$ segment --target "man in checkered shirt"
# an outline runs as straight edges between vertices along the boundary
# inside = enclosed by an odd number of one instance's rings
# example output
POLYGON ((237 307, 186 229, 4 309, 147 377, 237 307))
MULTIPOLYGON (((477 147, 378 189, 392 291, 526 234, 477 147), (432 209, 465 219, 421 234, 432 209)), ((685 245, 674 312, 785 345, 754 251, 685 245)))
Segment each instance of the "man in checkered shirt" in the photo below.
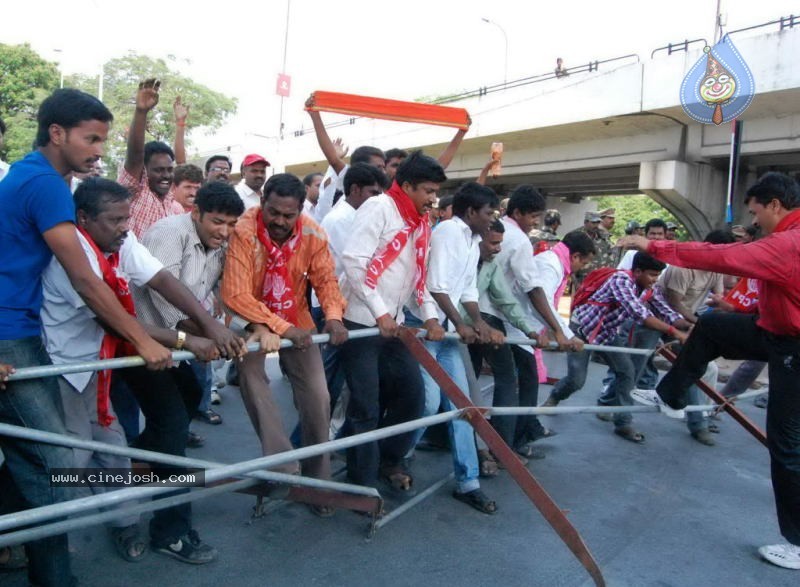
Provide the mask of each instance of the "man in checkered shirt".
MULTIPOLYGON (((627 337, 620 335, 620 327, 629 320, 685 342, 691 324, 669 307, 660 289, 653 287, 666 265, 643 253, 638 253, 634 258, 632 271, 616 271, 582 304, 577 306, 572 313, 570 328, 578 337, 591 344, 615 346, 629 346, 627 337)), ((615 376, 609 394, 614 396, 609 405, 632 405, 631 392, 635 385, 641 362, 634 360, 632 355, 621 353, 601 353, 615 376)), ((584 386, 590 355, 588 351, 568 354, 568 373, 554 388, 544 406, 553 407, 584 386)), ((618 413, 614 416, 615 434, 639 444, 644 441, 644 435, 633 428, 631 413, 618 413)))
POLYGON ((160 219, 170 215, 183 213, 183 207, 173 198, 172 185, 175 157, 173 150, 163 142, 152 141, 145 144, 144 140, 148 113, 158 104, 160 81, 153 79, 148 79, 141 83, 137 92, 134 116, 129 132, 125 163, 119 174, 118 182, 132 192, 130 228, 139 239, 149 227, 160 219))

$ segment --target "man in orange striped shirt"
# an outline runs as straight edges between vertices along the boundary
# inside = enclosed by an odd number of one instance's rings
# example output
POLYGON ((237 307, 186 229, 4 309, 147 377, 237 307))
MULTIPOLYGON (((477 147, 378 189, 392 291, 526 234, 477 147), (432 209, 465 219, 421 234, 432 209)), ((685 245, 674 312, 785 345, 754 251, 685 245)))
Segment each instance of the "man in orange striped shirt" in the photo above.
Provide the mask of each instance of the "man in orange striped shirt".
MULTIPOLYGON (((271 177, 264 186, 261 206, 250 208, 239 220, 229 243, 221 291, 224 304, 233 317, 232 325, 256 333, 270 330, 293 342, 294 347, 280 351, 281 366, 291 382, 303 434, 303 446, 328 441, 329 415, 329 396, 319 347, 311 343, 311 334, 315 331, 306 298, 309 283, 317 294, 327 321, 323 332, 331 334, 331 344, 338 345, 347 340, 347 331, 341 322, 346 303, 339 289, 325 233, 317 223, 302 213, 306 187, 297 177, 289 174, 278 174, 271 177)), ((278 408, 272 397, 262 354, 250 353, 240 365, 241 392, 247 411, 260 438, 264 455, 291 450, 292 446, 283 429, 278 408)), ((303 463, 303 473, 318 478, 330 478, 329 455, 309 459, 303 463)), ((290 463, 276 469, 290 473, 298 472, 298 463, 290 463)))

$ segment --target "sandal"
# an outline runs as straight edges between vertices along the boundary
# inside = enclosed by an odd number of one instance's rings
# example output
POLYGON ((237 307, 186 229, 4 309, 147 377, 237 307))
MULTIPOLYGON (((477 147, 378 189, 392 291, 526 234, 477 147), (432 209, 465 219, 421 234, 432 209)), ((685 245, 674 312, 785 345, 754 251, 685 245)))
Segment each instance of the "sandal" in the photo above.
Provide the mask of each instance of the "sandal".
POLYGON ((559 434, 555 430, 548 428, 543 428, 541 433, 537 434, 531 441, 532 442, 537 441, 543 439, 551 438, 559 434))
POLYGON ((129 562, 138 562, 142 560, 147 552, 148 543, 139 531, 138 524, 133 524, 128 526, 120 528, 111 528, 110 531, 116 549, 119 555, 125 560, 129 562))
POLYGON ((497 506, 494 500, 490 500, 480 489, 476 489, 465 493, 453 492, 453 497, 458 500, 463 502, 471 506, 481 512, 486 514, 493 515, 497 513, 497 506))
POLYGON ((498 464, 494 457, 488 449, 482 449, 477 452, 479 464, 480 477, 487 478, 496 477, 499 473, 499 469, 498 464))
POLYGON ((720 433, 720 428, 717 424, 711 423, 709 423, 707 428, 709 432, 717 434, 720 433))
POLYGON ((12 571, 21 570, 27 567, 28 561, 25 551, 24 546, 20 545, 13 546, 8 546, 0 548, 0 553, 4 553, 7 557, 5 561, 0 563, 0 571, 12 571))
POLYGON ((211 425, 218 425, 222 423, 222 418, 220 414, 209 408, 205 411, 198 410, 195 416, 196 418, 205 422, 211 425))
POLYGON ((413 485, 413 478, 405 470, 402 466, 398 465, 397 466, 385 467, 381 471, 382 479, 394 489, 402 491, 410 491, 413 485))
POLYGON ((614 417, 613 413, 607 412, 596 412, 595 414, 597 419, 598 419, 605 422, 612 422, 614 417))
POLYGON ((409 496, 414 494, 413 483, 413 478, 402 465, 394 465, 392 466, 385 466, 381 467, 381 479, 395 492, 401 495, 409 496))
POLYGON ((644 443, 645 439, 645 435, 643 433, 636 431, 633 427, 629 426, 622 426, 624 427, 615 428, 614 431, 615 434, 625 439, 635 443, 640 444, 644 443))

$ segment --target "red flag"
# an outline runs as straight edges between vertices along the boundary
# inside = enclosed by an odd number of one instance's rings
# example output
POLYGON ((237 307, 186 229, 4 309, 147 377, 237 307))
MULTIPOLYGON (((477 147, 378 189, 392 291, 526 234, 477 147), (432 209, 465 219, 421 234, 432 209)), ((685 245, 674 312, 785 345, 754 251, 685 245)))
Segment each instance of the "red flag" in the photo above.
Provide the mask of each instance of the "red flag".
POLYGON ((278 75, 276 87, 276 94, 282 97, 290 97, 291 81, 291 76, 284 73, 279 73, 278 75))
POLYGON ((737 284, 725 297, 724 300, 734 306, 736 312, 752 313, 754 308, 758 301, 758 284, 756 279, 742 278, 737 284))

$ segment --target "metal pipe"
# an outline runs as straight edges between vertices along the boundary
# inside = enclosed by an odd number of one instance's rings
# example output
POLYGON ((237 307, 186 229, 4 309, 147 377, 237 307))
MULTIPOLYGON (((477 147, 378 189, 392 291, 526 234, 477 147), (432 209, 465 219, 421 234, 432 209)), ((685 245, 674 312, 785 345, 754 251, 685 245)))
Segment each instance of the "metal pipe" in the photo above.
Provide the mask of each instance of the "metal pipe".
POLYGON ((259 483, 258 479, 246 479, 210 488, 205 488, 158 500, 115 509, 108 511, 78 517, 13 532, 0 534, 0 547, 19 544, 71 531, 88 526, 100 524, 118 519, 122 517, 137 515, 158 509, 174 506, 246 488, 259 483))
MULTIPOLYGON (((119 358, 33 367, 21 368, 8 376, 8 381, 29 379, 75 373, 144 366, 145 362, 140 356, 133 356, 119 358)), ((379 334, 379 328, 368 328, 349 332, 349 338, 354 339, 372 336, 379 334)), ((188 351, 176 351, 172 353, 173 362, 196 359, 194 354, 188 351)), ((330 336, 326 334, 318 334, 311 337, 315 344, 328 342, 330 336)), ((259 343, 251 343, 246 346, 249 352, 259 351, 259 343)), ((294 345, 289 339, 281 339, 281 348, 289 348, 294 345)))
MULTIPOLYGON (((119 358, 21 368, 8 376, 9 381, 30 379, 76 373, 114 369, 138 367, 145 365, 145 361, 139 356, 132 356, 119 358)), ((647 355, 652 354, 654 350, 586 344, 583 348, 588 351, 595 351, 647 355)), ((349 339, 356 339, 379 335, 379 329, 375 327, 350 331, 348 335, 349 339)), ((171 356, 174 362, 196 359, 195 355, 188 351, 174 351, 171 356)), ((505 340, 505 344, 527 345, 534 346, 539 343, 534 339, 520 338, 510 338, 505 340)), ((313 344, 318 344, 328 342, 330 337, 328 334, 319 334, 311 336, 313 344)), ((280 348, 291 348, 293 344, 289 339, 282 339, 280 348)), ((259 350, 259 344, 251 343, 247 345, 248 352, 255 352, 259 350)), ((460 340, 460 336, 455 333, 445 333, 445 339, 460 340)), ((553 351, 557 350, 557 344, 551 343, 550 347, 542 350, 553 351)), ((426 332, 423 328, 417 331, 417 337, 424 337, 426 332)))
POLYGON ((375 522, 373 526, 374 530, 380 529, 391 521, 404 513, 434 493, 440 488, 454 478, 454 471, 450 473, 418 494, 390 512, 386 515, 375 522))
MULTIPOLYGON (((302 460, 337 450, 358 445, 452 420, 460 416, 461 410, 454 410, 341 439, 219 467, 206 471, 205 480, 208 483, 246 474, 256 470, 269 468, 297 460, 302 460)), ((175 491, 174 487, 160 487, 129 488, 32 509, 0 516, 0 530, 16 526, 36 523, 49 519, 67 516, 93 508, 112 507, 129 500, 151 497, 164 493, 175 491)))
MULTIPOLYGON (((174 455, 81 439, 65 435, 0 423, 0 435, 14 437, 44 443, 123 456, 138 460, 182 467, 206 469, 215 469, 226 465, 222 463, 174 455)), ((345 492, 373 497, 380 497, 379 492, 373 488, 269 471, 255 471, 247 475, 265 481, 276 482, 345 492)))

